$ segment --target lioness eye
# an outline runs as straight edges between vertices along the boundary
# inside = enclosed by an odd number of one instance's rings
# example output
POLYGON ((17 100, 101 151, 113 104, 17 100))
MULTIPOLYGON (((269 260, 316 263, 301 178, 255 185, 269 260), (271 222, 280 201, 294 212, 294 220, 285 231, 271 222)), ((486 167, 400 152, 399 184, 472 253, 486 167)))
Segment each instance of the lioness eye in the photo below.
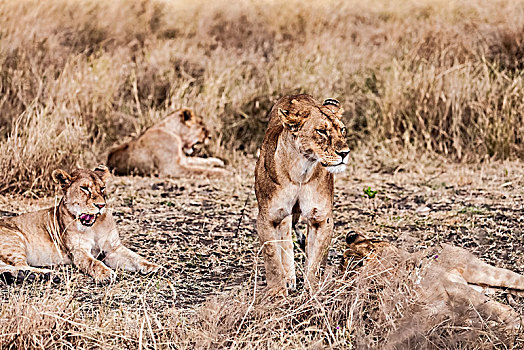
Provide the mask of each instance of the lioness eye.
POLYGON ((80 189, 86 193, 86 194, 90 194, 90 191, 88 187, 84 186, 80 186, 80 189))
POLYGON ((105 187, 101 187, 100 190, 103 194, 105 191, 105 187))
POLYGON ((342 128, 341 129, 341 133, 344 137, 346 134, 346 128, 344 127, 342 128))
POLYGON ((327 134, 327 131, 323 129, 317 129, 316 132, 320 135, 325 137, 329 136, 327 134))

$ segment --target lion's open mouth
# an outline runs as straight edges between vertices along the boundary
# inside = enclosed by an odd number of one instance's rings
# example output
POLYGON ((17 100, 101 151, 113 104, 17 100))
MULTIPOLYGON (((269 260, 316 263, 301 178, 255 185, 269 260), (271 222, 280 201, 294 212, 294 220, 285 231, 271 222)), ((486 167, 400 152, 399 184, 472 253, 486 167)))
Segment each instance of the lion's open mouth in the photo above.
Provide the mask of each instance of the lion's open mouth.
POLYGON ((93 214, 89 214, 83 213, 81 215, 80 213, 79 219, 80 223, 85 226, 92 226, 95 222, 97 218, 97 215, 93 214))

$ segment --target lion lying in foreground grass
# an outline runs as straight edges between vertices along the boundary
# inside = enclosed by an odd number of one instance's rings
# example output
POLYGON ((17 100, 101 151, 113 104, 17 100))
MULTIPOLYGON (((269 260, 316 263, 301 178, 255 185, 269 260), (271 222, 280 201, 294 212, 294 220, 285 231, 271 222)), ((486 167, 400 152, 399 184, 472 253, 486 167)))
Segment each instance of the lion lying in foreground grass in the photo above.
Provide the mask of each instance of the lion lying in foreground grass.
POLYGON ((105 184, 110 175, 106 166, 99 166, 92 171, 87 169, 79 169, 69 174, 62 170, 55 170, 52 175, 54 181, 62 186, 64 195, 58 206, 6 219, 0 221, 0 273, 7 273, 15 276, 19 273, 48 273, 52 270, 35 267, 69 264, 73 264, 99 282, 106 282, 115 276, 111 268, 148 273, 157 271, 160 266, 145 259, 124 246, 120 241, 116 225, 111 212, 107 210, 105 184), (103 255, 103 262, 96 258, 103 255))
MULTIPOLYGON (((393 280, 398 277, 396 272, 407 269, 410 285, 414 286, 417 304, 423 305, 417 318, 428 319, 438 314, 446 314, 457 308, 472 308, 482 319, 499 323, 501 327, 511 331, 524 326, 522 317, 511 307, 491 299, 485 294, 498 288, 505 288, 510 293, 524 296, 524 276, 509 270, 492 266, 482 261, 466 250, 447 244, 443 244, 414 253, 410 253, 387 242, 376 239, 369 239, 359 234, 351 233, 346 236, 347 249, 344 253, 342 264, 345 270, 354 267, 356 262, 360 265, 375 267, 381 278, 393 280)), ((404 332, 400 332, 394 337, 396 345, 403 344, 414 334, 408 331, 409 327, 403 327, 404 332)), ((413 322, 413 315, 406 315, 398 324, 405 325, 413 322)))

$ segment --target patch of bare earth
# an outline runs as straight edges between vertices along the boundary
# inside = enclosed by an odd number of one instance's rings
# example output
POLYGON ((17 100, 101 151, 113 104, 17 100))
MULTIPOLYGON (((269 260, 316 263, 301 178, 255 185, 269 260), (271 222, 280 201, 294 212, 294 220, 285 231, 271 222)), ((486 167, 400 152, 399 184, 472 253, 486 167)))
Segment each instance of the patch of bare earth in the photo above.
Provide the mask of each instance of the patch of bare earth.
MULTIPOLYGON (((118 281, 106 286, 96 285, 91 279, 73 267, 56 268, 56 273, 62 280, 59 284, 39 283, 12 286, 0 285, 1 321, 20 325, 20 317, 28 317, 28 304, 39 315, 72 328, 68 336, 76 332, 86 337, 85 343, 75 342, 65 336, 63 344, 91 344, 88 335, 96 334, 93 344, 106 347, 135 346, 142 344, 162 344, 193 347, 200 343, 181 330, 195 327, 195 317, 202 317, 202 329, 215 316, 223 322, 228 320, 216 315, 238 312, 225 337, 208 340, 207 346, 224 346, 251 347, 236 343, 235 337, 258 318, 277 317, 270 312, 263 315, 250 313, 252 290, 260 294, 264 285, 263 268, 255 226, 257 212, 252 173, 254 160, 245 160, 246 167, 225 179, 172 179, 132 177, 114 177, 107 188, 123 242, 135 251, 164 266, 164 270, 156 275, 143 277, 135 274, 120 272, 118 281), (237 300, 241 311, 226 308, 236 305, 232 300, 237 300), (49 311, 46 305, 58 305, 49 311)), ((342 253, 345 234, 350 230, 396 242, 411 250, 442 242, 448 242, 468 249, 484 260, 495 265, 524 273, 524 238, 523 231, 524 179, 521 162, 492 163, 469 165, 448 164, 444 161, 374 161, 356 155, 351 170, 336 179, 335 214, 335 234, 328 261, 328 269, 338 281, 337 266, 342 253), (377 192, 373 199, 363 191, 367 187, 377 192)), ((5 216, 50 205, 54 199, 31 202, 21 198, 0 197, 0 215, 5 216)), ((323 334, 297 339, 303 345, 336 345, 334 339, 345 344, 359 344, 353 329, 345 329, 345 333, 323 334)), ((494 297, 524 313, 524 298, 509 297, 502 292, 494 297)), ((5 326, 0 343, 15 345, 37 345, 6 332, 5 326)), ((284 303, 274 306, 279 310, 302 300, 305 294, 299 290, 284 303)), ((522 344, 522 332, 513 337, 486 343, 508 345, 522 344)), ((37 344, 54 344, 53 332, 49 332, 50 341, 37 344)), ((294 348, 302 345, 281 343, 285 348, 294 348)), ((348 323, 340 321, 336 327, 345 327, 348 323)), ((304 258, 298 257, 299 266, 304 258)))

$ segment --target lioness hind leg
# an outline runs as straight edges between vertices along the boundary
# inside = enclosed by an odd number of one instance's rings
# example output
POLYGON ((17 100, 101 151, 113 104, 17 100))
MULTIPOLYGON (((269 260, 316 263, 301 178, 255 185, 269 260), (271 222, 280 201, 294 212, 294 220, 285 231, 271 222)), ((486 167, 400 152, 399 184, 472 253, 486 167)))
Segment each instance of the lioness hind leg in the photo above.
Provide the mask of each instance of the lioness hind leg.
POLYGON ((461 257, 462 262, 459 266, 459 273, 468 283, 492 287, 499 287, 508 288, 514 290, 524 290, 524 275, 506 269, 493 266, 483 261, 471 253, 462 248, 451 246, 443 243, 443 249, 439 255, 439 260, 453 264, 457 257, 461 257))
POLYGON ((34 272, 35 273, 47 273, 52 271, 50 270, 37 268, 29 266, 27 262, 26 245, 22 238, 22 234, 15 230, 5 228, 0 231, 0 273, 9 273, 15 275, 21 270, 34 272))
POLYGON ((496 321, 501 322, 505 328, 510 329, 515 329, 524 328, 524 321, 520 315, 514 310, 509 306, 503 304, 499 302, 492 300, 486 300, 476 307, 489 317, 494 317, 496 321))
POLYGON ((520 315, 511 307, 490 299, 486 296, 475 291, 476 292, 470 293, 469 300, 475 309, 479 311, 481 315, 488 320, 492 320, 500 323, 505 328, 509 330, 513 330, 521 328, 524 328, 524 321, 520 315))
POLYGON ((488 320, 499 322, 506 328, 511 329, 516 329, 522 326, 522 320, 519 314, 509 306, 503 304, 499 302, 492 300, 484 294, 478 292, 468 285, 466 284, 451 282, 445 283, 445 289, 447 294, 450 298, 450 302, 459 301, 471 305, 474 309, 478 311, 480 315, 488 320))
POLYGON ((502 287, 524 291, 524 276, 510 270, 493 266, 481 261, 479 258, 473 263, 468 264, 463 274, 464 278, 470 283, 485 285, 493 287, 502 287))

